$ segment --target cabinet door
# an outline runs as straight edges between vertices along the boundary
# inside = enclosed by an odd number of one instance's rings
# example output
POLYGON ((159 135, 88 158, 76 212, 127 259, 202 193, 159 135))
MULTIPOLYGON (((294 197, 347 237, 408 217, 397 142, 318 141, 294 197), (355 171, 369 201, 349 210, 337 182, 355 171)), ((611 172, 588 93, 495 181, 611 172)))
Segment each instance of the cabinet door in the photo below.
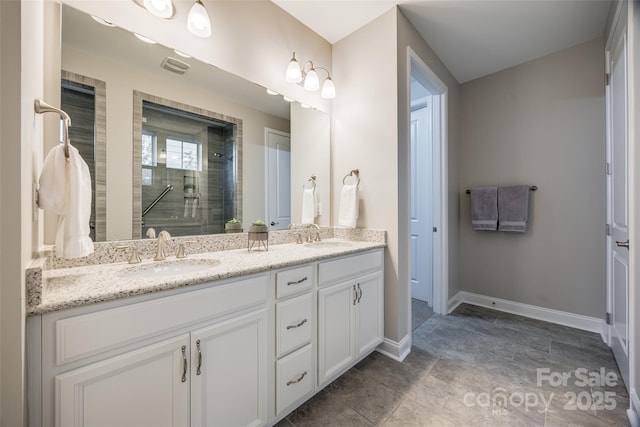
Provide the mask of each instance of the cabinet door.
POLYGON ((192 365, 191 377, 192 385, 192 425, 197 427, 212 426, 237 427, 265 425, 267 421, 267 312, 265 308, 255 312, 195 331, 191 335, 192 365))
POLYGON ((189 336, 187 334, 139 349, 56 376, 56 427, 78 427, 83 426, 98 427, 105 426, 135 427, 189 426, 189 373, 185 370, 189 351, 189 336))
POLYGON ((322 289, 318 292, 319 316, 318 336, 319 344, 319 383, 323 383, 337 373, 352 363, 355 357, 354 338, 355 326, 354 321, 355 295, 355 281, 350 281, 322 289))
POLYGON ((384 334, 383 314, 384 310, 383 299, 383 272, 379 272, 360 277, 356 281, 357 298, 356 311, 356 358, 372 350, 382 342, 384 334))

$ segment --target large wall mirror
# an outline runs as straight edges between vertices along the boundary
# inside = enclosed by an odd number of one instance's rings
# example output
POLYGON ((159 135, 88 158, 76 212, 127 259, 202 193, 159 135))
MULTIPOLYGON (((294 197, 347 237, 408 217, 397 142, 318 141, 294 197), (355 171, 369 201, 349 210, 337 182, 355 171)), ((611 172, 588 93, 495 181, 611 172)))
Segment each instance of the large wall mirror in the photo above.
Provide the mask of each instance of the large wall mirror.
POLYGON ((271 229, 283 229, 291 222, 299 222, 302 193, 309 177, 317 176, 320 213, 316 221, 319 225, 330 226, 329 161, 329 114, 287 102, 280 96, 271 96, 260 86, 162 45, 145 43, 126 30, 99 22, 83 12, 62 4, 61 104, 72 116, 71 142, 84 148, 80 151, 90 167, 93 179, 92 238, 96 241, 144 238, 150 226, 159 231, 165 229, 175 236, 221 233, 227 220, 238 217, 246 229, 251 222, 260 219, 273 224, 271 229))

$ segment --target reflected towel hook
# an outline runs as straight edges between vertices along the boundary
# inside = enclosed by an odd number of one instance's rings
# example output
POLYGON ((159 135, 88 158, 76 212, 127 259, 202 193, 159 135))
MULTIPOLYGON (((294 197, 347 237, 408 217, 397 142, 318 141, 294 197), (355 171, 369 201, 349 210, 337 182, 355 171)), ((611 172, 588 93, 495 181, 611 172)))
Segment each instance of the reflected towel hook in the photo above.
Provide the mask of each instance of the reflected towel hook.
POLYGON ((69 115, 64 111, 48 104, 40 99, 36 98, 34 101, 34 109, 37 114, 42 114, 52 112, 59 114, 63 118, 64 128, 64 150, 65 158, 69 161, 69 147, 70 143, 69 138, 69 131, 68 129, 71 125, 71 119, 69 115))
POLYGON ((360 181, 359 174, 359 169, 356 168, 356 169, 351 170, 348 174, 344 176, 343 181, 343 185, 345 185, 346 181, 346 179, 350 176, 354 176, 358 179, 357 180, 356 186, 359 186, 360 181))
MULTIPOLYGON (((315 190, 316 186, 316 175, 311 175, 307 182, 308 184, 309 182, 313 185, 312 186, 311 188, 315 190)), ((306 184, 302 186, 305 187, 306 185, 306 184)))

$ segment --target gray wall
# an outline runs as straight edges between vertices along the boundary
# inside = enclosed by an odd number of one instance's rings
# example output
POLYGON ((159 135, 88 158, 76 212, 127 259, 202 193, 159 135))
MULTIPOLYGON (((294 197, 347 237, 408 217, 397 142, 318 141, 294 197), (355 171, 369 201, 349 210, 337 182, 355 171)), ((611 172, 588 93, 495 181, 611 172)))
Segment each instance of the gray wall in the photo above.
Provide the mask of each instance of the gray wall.
POLYGON ((600 318, 605 313, 605 179, 603 174, 605 159, 605 116, 603 39, 597 39, 464 84, 461 88, 462 133, 460 150, 461 244, 461 273, 463 290, 493 297, 600 318), (469 197, 464 194, 465 189, 477 185, 536 184, 540 189, 531 196, 529 231, 523 235, 494 232, 479 232, 471 230, 469 214, 469 197))

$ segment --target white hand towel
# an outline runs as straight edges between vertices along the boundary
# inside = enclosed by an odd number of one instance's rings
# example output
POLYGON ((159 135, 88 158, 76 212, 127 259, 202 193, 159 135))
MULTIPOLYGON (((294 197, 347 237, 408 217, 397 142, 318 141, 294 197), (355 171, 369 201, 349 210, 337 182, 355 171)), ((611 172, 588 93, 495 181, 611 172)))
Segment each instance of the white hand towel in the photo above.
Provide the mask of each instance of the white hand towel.
POLYGON ((314 188, 304 188, 302 199, 302 203, 301 224, 311 224, 315 222, 315 218, 316 194, 314 188))
POLYGON ((354 184, 350 185, 344 185, 342 189, 340 200, 339 210, 338 225, 346 227, 355 228, 356 226, 358 215, 358 189, 357 185, 354 184))
POLYGON ((91 210, 92 191, 90 173, 88 167, 75 147, 69 146, 69 161, 67 162, 64 155, 64 144, 59 144, 50 151, 45 160, 39 180, 39 207, 45 210, 54 212, 59 215, 58 227, 56 237, 56 256, 63 258, 74 258, 85 257, 94 252, 93 243, 89 236, 90 230, 89 225, 91 210))
POLYGON ((184 217, 188 217, 189 213, 189 199, 185 199, 184 210, 183 218, 184 217))

